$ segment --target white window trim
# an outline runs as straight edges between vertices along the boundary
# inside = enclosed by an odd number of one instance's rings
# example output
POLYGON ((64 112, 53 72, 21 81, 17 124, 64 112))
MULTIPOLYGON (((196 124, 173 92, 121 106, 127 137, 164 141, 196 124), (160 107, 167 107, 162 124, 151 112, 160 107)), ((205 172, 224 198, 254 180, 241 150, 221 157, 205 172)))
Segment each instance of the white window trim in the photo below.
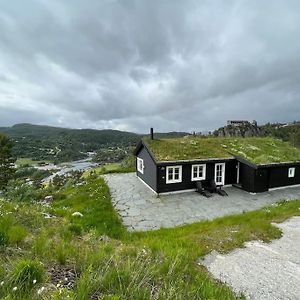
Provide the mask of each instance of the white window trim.
POLYGON ((225 169, 225 165, 226 167, 225 163, 216 163, 215 166, 215 172, 214 176, 216 184, 219 185, 225 185, 225 174, 226 176, 225 169), (217 173, 216 170, 217 172, 217 167, 218 165, 222 165, 223 167, 222 178, 222 182, 217 182, 216 177, 217 173))
POLYGON ((141 158, 137 157, 137 168, 138 172, 141 172, 139 173, 144 174, 144 160, 141 158))
MULTIPOLYGON (((167 166, 166 169, 166 183, 169 184, 174 183, 178 183, 182 182, 182 167, 181 165, 179 166, 167 166), (179 177, 180 178, 176 179, 169 180, 168 176, 169 172, 169 169, 173 169, 174 170, 174 167, 175 168, 179 168, 179 177)), ((173 172, 174 175, 174 172, 173 170, 173 172)), ((172 176, 175 177, 173 176, 175 175, 172 176)))
POLYGON ((295 177, 295 167, 292 167, 288 169, 288 177, 291 178, 295 177))
POLYGON ((191 172, 191 179, 192 181, 205 180, 206 178, 206 164, 195 164, 197 165, 192 165, 191 172), (201 177, 194 177, 194 167, 198 168, 197 169, 197 174, 200 166, 201 168, 202 166, 202 172, 203 176, 201 177))

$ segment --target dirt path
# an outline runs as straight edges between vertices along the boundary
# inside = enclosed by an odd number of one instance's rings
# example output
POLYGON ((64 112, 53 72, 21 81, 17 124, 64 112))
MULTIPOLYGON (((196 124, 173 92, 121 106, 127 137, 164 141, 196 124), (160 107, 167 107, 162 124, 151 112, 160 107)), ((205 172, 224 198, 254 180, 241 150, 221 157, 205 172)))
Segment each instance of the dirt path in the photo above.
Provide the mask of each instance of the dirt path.
POLYGON ((206 257, 203 263, 212 274, 216 278, 229 285, 238 293, 243 293, 247 299, 262 299, 266 300, 283 299, 300 299, 300 217, 294 217, 281 224, 276 224, 283 232, 283 237, 268 244, 256 241, 246 243, 246 248, 242 249, 237 249, 226 255, 221 255, 217 253, 212 253, 206 257))

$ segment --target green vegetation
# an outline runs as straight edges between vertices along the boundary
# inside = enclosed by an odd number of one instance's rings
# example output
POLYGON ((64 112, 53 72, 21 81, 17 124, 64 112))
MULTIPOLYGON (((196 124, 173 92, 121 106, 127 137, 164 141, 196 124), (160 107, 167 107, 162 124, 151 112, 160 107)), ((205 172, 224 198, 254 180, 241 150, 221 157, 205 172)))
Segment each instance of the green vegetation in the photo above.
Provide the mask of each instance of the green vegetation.
POLYGON ((34 160, 30 158, 18 158, 15 163, 16 163, 17 166, 28 166, 44 163, 49 163, 49 161, 43 160, 34 160))
MULTIPOLYGON (((116 147, 125 148, 129 146, 133 146, 140 140, 140 135, 132 133, 113 130, 72 129, 26 124, 18 124, 11 127, 4 127, 0 128, 0 132, 7 134, 14 142, 14 147, 13 151, 15 157, 20 158, 30 159, 34 161, 49 161, 57 163, 82 159, 87 157, 87 152, 102 149, 109 147, 116 147)), ((27 161, 26 163, 31 163, 31 161, 27 161)))
POLYGON ((292 124, 286 125, 276 123, 274 124, 267 123, 266 125, 262 126, 263 132, 264 130, 265 135, 273 136, 274 137, 290 143, 292 146, 296 147, 300 147, 300 123, 298 122, 293 122, 292 124))
POLYGON ((263 164, 281 162, 300 161, 300 149, 292 147, 289 143, 276 139, 270 137, 268 138, 255 138, 233 139, 225 139, 225 142, 221 141, 222 145, 226 149, 231 153, 242 157, 256 164, 263 164))
POLYGON ((238 247, 242 247, 245 241, 259 239, 267 242, 282 235, 280 230, 272 225, 272 222, 281 222, 294 215, 300 215, 300 200, 287 202, 282 202, 265 209, 169 229, 162 229, 157 231, 130 233, 125 230, 112 206, 109 190, 103 179, 94 173, 82 178, 75 176, 62 186, 48 187, 43 193, 52 193, 54 200, 49 206, 36 201, 30 194, 0 201, 0 299, 9 299, 142 299, 238 299, 228 287, 212 279, 205 269, 197 263, 201 257, 213 250, 226 252, 238 247))
POLYGON ((12 149, 13 145, 9 138, 6 136, 0 133, 0 191, 6 188, 6 186, 8 182, 12 177, 14 172, 13 165, 15 161, 15 160, 12 155, 12 149))
POLYGON ((220 147, 220 139, 214 138, 201 138, 193 136, 188 136, 188 137, 172 139, 143 139, 158 162, 159 161, 185 160, 194 159, 222 158, 226 158, 233 157, 222 147, 220 147))
POLYGON ((119 162, 121 161, 128 156, 128 153, 132 153, 133 151, 133 147, 126 148, 114 147, 109 147, 105 148, 98 149, 96 154, 93 158, 93 161, 97 163, 110 163, 119 162))
POLYGON ((135 156, 131 155, 125 158, 122 162, 118 163, 112 163, 106 164, 102 166, 93 168, 84 172, 83 177, 85 177, 85 178, 90 175, 96 175, 114 173, 124 173, 135 172, 135 156))
POLYGON ((248 138, 202 138, 192 136, 178 139, 167 139, 155 140, 145 139, 146 144, 148 145, 150 150, 158 161, 184 160, 195 159, 224 158, 231 157, 235 155, 240 156, 256 164, 264 164, 277 162, 300 161, 300 150, 291 146, 286 142, 269 137, 263 138, 258 137, 248 138))

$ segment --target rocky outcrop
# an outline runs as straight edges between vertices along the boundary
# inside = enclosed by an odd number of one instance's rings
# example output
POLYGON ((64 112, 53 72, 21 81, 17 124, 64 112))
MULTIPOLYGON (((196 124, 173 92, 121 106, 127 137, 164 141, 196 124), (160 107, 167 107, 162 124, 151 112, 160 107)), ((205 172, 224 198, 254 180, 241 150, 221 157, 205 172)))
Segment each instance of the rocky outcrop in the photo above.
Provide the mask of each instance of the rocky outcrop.
POLYGON ((214 130, 214 135, 218 137, 247 137, 262 136, 264 135, 264 131, 261 127, 256 125, 257 124, 248 123, 250 124, 246 124, 239 126, 235 126, 229 125, 220 128, 215 131, 214 130))

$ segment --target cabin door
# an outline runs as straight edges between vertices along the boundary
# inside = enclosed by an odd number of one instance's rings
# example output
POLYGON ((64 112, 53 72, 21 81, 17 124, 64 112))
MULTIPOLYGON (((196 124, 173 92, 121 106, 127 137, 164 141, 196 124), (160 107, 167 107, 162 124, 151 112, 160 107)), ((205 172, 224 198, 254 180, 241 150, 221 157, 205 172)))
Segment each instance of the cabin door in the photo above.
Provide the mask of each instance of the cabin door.
POLYGON ((218 163, 216 164, 215 165, 215 179, 216 185, 224 185, 225 183, 225 163, 218 163))

